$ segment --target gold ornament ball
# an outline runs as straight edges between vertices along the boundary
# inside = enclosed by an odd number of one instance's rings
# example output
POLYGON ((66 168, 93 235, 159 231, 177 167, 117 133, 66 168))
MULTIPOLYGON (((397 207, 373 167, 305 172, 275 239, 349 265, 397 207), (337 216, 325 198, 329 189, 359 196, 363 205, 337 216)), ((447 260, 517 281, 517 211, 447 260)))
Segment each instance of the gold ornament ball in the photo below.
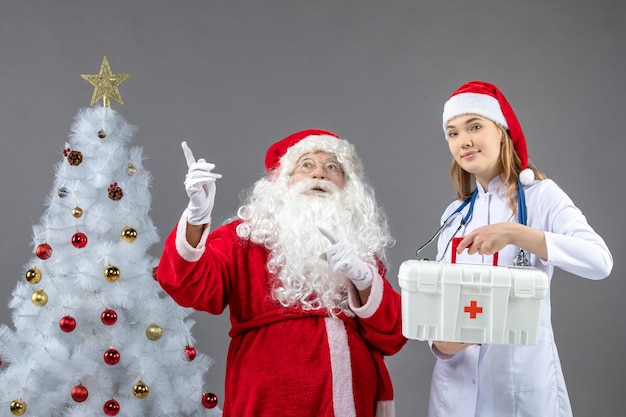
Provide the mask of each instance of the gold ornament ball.
POLYGON ((10 410, 13 415, 20 416, 24 415, 26 412, 26 404, 24 401, 20 400, 15 400, 10 403, 10 410))
POLYGON ((133 394, 136 398, 141 399, 142 399, 146 398, 149 394, 149 387, 143 381, 139 380, 133 387, 133 394))
POLYGON ((163 333, 163 329, 159 326, 158 325, 153 323, 146 328, 146 335, 148 339, 152 341, 156 341, 160 339, 162 337, 163 333))
POLYGON ((34 267, 28 270, 25 275, 28 282, 32 284, 36 284, 40 282, 42 278, 42 276, 41 272, 38 268, 34 267))
POLYGON ((135 166, 130 162, 129 161, 126 172, 128 176, 133 176, 136 174, 137 170, 135 166))
POLYGON ((121 272, 119 268, 115 266, 111 265, 110 265, 105 268, 104 275, 106 279, 110 282, 114 282, 118 280, 120 278, 121 272))
POLYGON ((72 209, 72 215, 76 218, 80 218, 83 214, 83 209, 77 206, 72 209))
POLYGON ((31 297, 31 300, 34 305, 39 306, 41 307, 46 305, 48 301, 48 296, 44 290, 41 289, 34 292, 31 297))
POLYGON ((137 238, 138 234, 137 230, 133 228, 129 227, 125 227, 127 228, 124 228, 121 234, 122 239, 127 242, 132 242, 137 238))

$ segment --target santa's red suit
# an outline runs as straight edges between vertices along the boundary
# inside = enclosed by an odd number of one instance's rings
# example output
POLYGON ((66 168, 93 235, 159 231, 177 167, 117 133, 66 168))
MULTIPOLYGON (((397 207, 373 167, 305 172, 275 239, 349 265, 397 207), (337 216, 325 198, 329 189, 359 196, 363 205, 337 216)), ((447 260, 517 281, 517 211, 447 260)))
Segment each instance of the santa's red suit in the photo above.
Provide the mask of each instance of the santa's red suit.
POLYGON ((336 318, 331 317, 326 310, 314 311, 283 307, 271 297, 274 280, 266 271, 269 250, 238 236, 235 229, 240 220, 224 225, 205 236, 197 248, 190 247, 185 238, 185 218, 166 239, 157 274, 160 284, 180 305, 219 315, 228 305, 232 327, 230 334, 232 338, 228 352, 223 410, 223 417, 351 417, 388 417, 394 415, 392 382, 382 356, 397 353, 406 342, 401 332, 401 303, 399 295, 384 278, 385 268, 379 263, 379 274, 375 276, 367 303, 361 307, 357 291, 352 287, 349 296, 351 309, 355 314, 354 318, 341 314, 336 318))

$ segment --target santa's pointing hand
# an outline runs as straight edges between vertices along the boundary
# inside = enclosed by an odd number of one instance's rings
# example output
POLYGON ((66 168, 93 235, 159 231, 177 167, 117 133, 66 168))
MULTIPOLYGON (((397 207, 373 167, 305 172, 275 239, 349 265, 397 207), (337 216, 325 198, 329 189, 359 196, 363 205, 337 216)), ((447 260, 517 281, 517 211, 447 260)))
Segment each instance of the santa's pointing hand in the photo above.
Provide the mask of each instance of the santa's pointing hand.
POLYGON ((214 204, 216 189, 215 181, 223 176, 212 172, 216 165, 207 162, 202 158, 196 161, 191 150, 184 140, 181 144, 184 153, 188 168, 184 183, 187 194, 189 198, 189 203, 187 209, 187 220, 190 225, 201 225, 210 223, 211 214, 214 204))
POLYGON ((358 290, 361 291, 371 286, 373 278, 373 274, 370 268, 358 255, 352 246, 345 242, 340 240, 328 230, 318 226, 319 231, 332 243, 326 252, 322 256, 329 264, 334 273, 340 272, 350 279, 358 290))

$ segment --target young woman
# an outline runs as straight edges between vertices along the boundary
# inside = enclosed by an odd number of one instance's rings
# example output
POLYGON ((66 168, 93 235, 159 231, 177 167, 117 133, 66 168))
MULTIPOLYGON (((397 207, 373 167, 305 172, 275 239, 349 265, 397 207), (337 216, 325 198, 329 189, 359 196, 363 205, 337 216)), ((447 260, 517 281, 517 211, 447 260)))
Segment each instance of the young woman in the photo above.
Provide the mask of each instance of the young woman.
MULTIPOLYGON (((442 216, 442 223, 446 223, 439 237, 437 259, 450 260, 452 237, 464 237, 457 248, 457 262, 491 263, 493 254, 498 253, 500 265, 527 265, 544 270, 550 279, 555 267, 584 278, 598 280, 609 276, 613 263, 612 256, 602 238, 590 227, 585 217, 563 190, 528 161, 525 137, 516 116, 504 95, 495 85, 480 81, 470 81, 456 90, 445 104, 443 114, 443 127, 452 157, 451 180, 459 198, 449 205, 442 216)), ((551 416, 571 416, 572 412, 551 325, 551 308, 549 293, 543 304, 538 342, 535 346, 481 345, 434 341, 428 343, 437 359, 432 378, 428 416, 462 417, 551 416)))

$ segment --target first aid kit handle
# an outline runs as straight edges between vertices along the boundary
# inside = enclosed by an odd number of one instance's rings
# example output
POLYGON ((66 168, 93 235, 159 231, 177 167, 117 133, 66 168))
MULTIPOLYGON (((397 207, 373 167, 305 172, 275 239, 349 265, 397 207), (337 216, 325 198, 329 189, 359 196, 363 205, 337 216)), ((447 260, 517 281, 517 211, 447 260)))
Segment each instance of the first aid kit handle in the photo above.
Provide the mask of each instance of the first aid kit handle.
MULTIPOLYGON (((454 264, 456 263, 457 249, 457 248, 459 244, 463 239, 463 237, 454 237, 452 240, 451 251, 452 249, 451 256, 451 263, 454 264)), ((498 262, 498 252, 495 252, 493 256, 493 266, 497 266, 498 262)))

